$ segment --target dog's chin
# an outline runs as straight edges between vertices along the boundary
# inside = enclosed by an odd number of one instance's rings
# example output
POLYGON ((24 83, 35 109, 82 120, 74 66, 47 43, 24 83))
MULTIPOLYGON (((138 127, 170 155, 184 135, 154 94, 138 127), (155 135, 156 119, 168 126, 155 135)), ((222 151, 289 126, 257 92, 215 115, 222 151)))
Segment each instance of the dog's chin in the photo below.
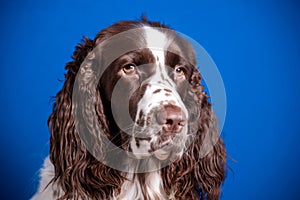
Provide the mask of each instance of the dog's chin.
POLYGON ((176 152, 171 149, 161 148, 163 149, 158 149, 157 151, 153 152, 153 154, 158 160, 165 161, 174 161, 181 158, 182 153, 183 151, 176 152))
POLYGON ((185 134, 183 133, 180 133, 176 134, 171 134, 167 137, 162 137, 157 139, 155 142, 151 143, 151 148, 150 152, 152 152, 155 157, 160 160, 167 160, 174 161, 181 158, 182 155, 184 150, 186 139, 185 134))
POLYGON ((174 161, 180 159, 183 153, 184 144, 182 142, 176 142, 172 139, 168 139, 168 140, 161 142, 163 141, 157 142, 152 142, 154 143, 149 142, 147 146, 145 143, 143 147, 149 146, 148 147, 150 148, 136 149, 133 152, 134 156, 138 159, 142 159, 155 158, 161 161, 169 161, 167 160, 174 161))
POLYGON ((183 153, 183 144, 174 143, 173 139, 168 142, 163 144, 162 147, 152 152, 155 157, 160 160, 163 161, 169 160, 170 161, 174 161, 181 158, 181 157, 183 153))

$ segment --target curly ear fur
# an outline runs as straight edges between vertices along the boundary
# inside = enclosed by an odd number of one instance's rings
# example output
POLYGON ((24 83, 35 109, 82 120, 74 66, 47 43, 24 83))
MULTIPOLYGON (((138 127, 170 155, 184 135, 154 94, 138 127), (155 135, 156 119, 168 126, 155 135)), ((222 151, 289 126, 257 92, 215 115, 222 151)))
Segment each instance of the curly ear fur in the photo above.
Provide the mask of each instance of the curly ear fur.
POLYGON ((204 87, 200 85, 201 77, 197 69, 194 69, 194 72, 190 80, 194 94, 197 100, 198 108, 200 113, 199 118, 198 131, 191 137, 193 138, 190 145, 179 161, 173 163, 162 170, 162 174, 165 176, 163 180, 164 182, 165 190, 176 199, 198 199, 203 200, 207 199, 211 200, 215 200, 219 199, 221 192, 220 187, 225 178, 226 156, 225 146, 222 140, 219 136, 219 131, 217 125, 217 121, 213 112, 207 96, 203 90, 204 87))
MULTIPOLYGON (((65 69, 68 70, 65 76, 65 82, 61 90, 56 94, 56 101, 53 107, 53 111, 48 120, 48 125, 51 133, 50 144, 50 159, 54 166, 55 170, 55 176, 51 182, 57 182, 65 194, 59 198, 60 200, 71 199, 84 199, 88 197, 92 199, 106 199, 112 196, 115 189, 119 189, 123 178, 119 173, 119 172, 104 165, 97 161, 86 149, 82 143, 75 127, 74 119, 72 113, 72 99, 72 92, 76 76, 81 64, 90 51, 94 48, 94 42, 88 38, 84 38, 83 43, 78 45, 73 55, 73 61, 66 64, 65 69)), ((99 120, 104 132, 108 133, 107 122, 102 108, 101 98, 96 98, 96 111, 99 117, 99 120)))

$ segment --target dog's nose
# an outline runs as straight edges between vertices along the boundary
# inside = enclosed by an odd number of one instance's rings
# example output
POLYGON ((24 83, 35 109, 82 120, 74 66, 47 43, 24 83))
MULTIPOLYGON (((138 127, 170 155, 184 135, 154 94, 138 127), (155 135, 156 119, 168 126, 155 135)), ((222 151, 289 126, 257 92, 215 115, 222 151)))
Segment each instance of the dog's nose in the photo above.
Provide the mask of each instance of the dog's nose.
POLYGON ((184 113, 182 111, 180 107, 173 105, 166 105, 159 113, 158 111, 156 118, 158 123, 162 125, 162 129, 167 133, 179 133, 182 129, 186 122, 186 117, 184 113))

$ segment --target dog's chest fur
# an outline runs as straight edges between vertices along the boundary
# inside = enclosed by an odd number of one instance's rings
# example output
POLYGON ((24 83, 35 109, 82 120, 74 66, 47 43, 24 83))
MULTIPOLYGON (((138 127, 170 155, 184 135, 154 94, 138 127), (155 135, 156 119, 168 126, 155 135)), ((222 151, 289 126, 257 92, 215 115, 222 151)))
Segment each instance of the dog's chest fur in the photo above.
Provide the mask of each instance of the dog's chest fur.
MULTIPOLYGON (((163 184, 159 171, 151 172, 143 174, 143 178, 139 178, 138 174, 128 173, 126 178, 129 180, 123 182, 121 189, 120 194, 112 196, 111 200, 144 200, 144 193, 148 195, 148 199, 173 199, 171 194, 168 198, 163 189, 163 184)), ((44 161, 44 165, 41 171, 41 175, 40 173, 41 178, 40 185, 37 193, 33 196, 31 200, 40 200, 44 199, 51 200, 56 200, 63 195, 63 190, 56 184, 58 183, 53 183, 49 184, 52 179, 53 179, 54 175, 54 167, 48 156, 44 161)))

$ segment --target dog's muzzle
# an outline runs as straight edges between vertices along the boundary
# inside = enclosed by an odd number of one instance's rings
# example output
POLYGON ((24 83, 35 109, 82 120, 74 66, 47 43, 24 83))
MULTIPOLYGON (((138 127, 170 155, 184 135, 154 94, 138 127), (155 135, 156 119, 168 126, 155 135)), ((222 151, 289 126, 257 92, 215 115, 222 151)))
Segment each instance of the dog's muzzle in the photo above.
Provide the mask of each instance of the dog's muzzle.
POLYGON ((164 160, 171 156, 179 157, 182 154, 186 140, 188 127, 187 126, 188 117, 186 108, 179 95, 173 88, 173 90, 160 85, 152 85, 147 88, 143 97, 140 101, 138 105, 136 122, 137 122, 139 129, 136 129, 132 139, 131 146, 132 152, 139 158, 148 157, 154 155, 160 160, 164 160))

